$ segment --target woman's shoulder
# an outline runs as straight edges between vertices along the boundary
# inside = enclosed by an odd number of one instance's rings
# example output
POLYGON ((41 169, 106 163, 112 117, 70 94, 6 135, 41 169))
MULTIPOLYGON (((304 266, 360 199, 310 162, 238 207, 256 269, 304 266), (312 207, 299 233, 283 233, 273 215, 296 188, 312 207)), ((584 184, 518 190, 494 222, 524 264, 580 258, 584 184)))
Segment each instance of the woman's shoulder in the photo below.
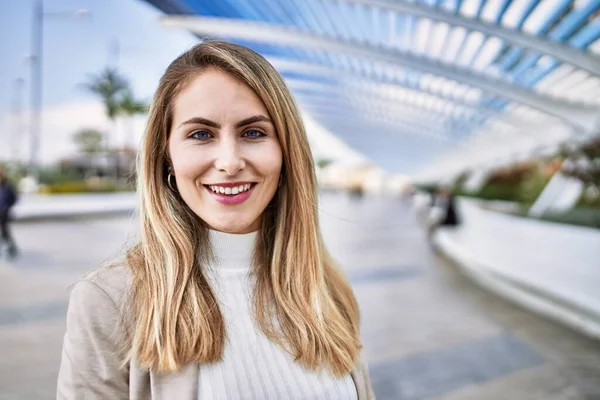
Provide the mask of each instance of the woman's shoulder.
POLYGON ((80 296, 84 296, 89 298, 93 298, 97 301, 106 301, 110 300, 115 305, 122 305, 124 298, 131 284, 131 271, 127 265, 122 264, 118 265, 103 266, 87 274, 73 286, 72 292, 79 292, 80 296))
POLYGON ((70 288, 69 305, 67 315, 67 330, 70 337, 79 338, 83 341, 82 336, 88 335, 92 332, 99 337, 111 337, 117 329, 120 333, 122 328, 128 331, 129 308, 126 296, 130 285, 131 273, 127 266, 112 266, 108 267, 102 267, 87 274, 70 288))

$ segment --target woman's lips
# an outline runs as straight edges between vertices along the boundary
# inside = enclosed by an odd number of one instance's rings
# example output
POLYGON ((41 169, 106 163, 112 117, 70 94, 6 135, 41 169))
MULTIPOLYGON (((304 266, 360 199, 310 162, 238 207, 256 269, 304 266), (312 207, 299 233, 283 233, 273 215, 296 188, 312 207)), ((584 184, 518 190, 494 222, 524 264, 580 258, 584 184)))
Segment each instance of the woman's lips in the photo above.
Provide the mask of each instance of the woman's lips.
POLYGON ((233 205, 240 204, 247 200, 251 195, 253 191, 257 184, 253 182, 248 190, 242 192, 235 195, 228 195, 221 193, 217 193, 213 191, 209 186, 205 186, 206 190, 210 192, 211 196, 212 194, 216 200, 223 204, 229 205, 233 205))

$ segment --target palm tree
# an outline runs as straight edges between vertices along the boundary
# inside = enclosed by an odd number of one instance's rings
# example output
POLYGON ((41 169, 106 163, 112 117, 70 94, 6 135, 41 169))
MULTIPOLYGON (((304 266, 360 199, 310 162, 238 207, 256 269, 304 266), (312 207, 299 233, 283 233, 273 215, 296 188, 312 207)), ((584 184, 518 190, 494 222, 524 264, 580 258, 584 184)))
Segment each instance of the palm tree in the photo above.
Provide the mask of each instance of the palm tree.
MULTIPOLYGON (((107 116, 111 122, 113 132, 116 125, 115 121, 120 111, 120 99, 123 93, 129 90, 129 82, 114 68, 107 67, 97 75, 92 75, 84 85, 86 89, 102 98, 107 116)), ((108 154, 109 146, 109 138, 108 132, 105 138, 105 150, 108 154)), ((115 170, 118 180, 119 172, 118 153, 115 162, 115 170)))
POLYGON ((134 163, 137 150, 134 142, 133 119, 134 116, 140 114, 145 114, 148 109, 148 104, 141 100, 136 99, 131 91, 127 89, 121 99, 119 105, 119 112, 126 117, 126 125, 127 135, 126 144, 123 152, 128 171, 129 172, 128 176, 130 177, 134 176, 130 173, 134 171, 134 163))
POLYGON ((119 112, 129 118, 127 129, 128 144, 133 148, 135 147, 132 142, 134 133, 131 124, 131 119, 136 115, 143 114, 147 113, 148 108, 148 104, 141 100, 136 99, 131 91, 127 89, 124 94, 120 101, 119 105, 119 112))

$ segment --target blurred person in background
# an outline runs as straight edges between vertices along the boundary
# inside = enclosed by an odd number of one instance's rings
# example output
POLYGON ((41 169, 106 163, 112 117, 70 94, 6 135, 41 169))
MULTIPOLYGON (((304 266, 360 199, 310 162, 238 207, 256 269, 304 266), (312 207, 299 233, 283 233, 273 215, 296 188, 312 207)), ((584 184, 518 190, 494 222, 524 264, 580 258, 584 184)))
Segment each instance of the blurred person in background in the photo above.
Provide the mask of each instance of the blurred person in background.
POLYGON ((440 222, 438 226, 442 226, 453 227, 459 225, 459 221, 458 214, 456 206, 456 197, 453 190, 450 188, 442 188, 436 197, 436 206, 440 207, 443 211, 443 217, 440 222))
POLYGON ((18 252, 16 244, 11 232, 10 225, 12 207, 16 204, 18 197, 17 192, 14 187, 9 181, 5 170, 3 166, 0 166, 0 236, 4 244, 6 244, 8 257, 12 259, 16 257, 18 252))
POLYGON ((184 53, 167 68, 155 95, 140 155, 138 190, 140 198, 141 240, 127 252, 124 263, 101 267, 74 285, 71 294, 57 392, 59 399, 309 399, 374 399, 367 368, 361 357, 358 307, 351 287, 326 250, 318 223, 316 175, 305 129, 292 96, 282 78, 264 58, 247 48, 225 42, 207 41, 184 53))
POLYGON ((429 232, 430 236, 440 227, 454 227, 460 224, 456 207, 455 193, 449 188, 442 187, 437 189, 432 193, 433 197, 433 203, 429 215, 429 232))

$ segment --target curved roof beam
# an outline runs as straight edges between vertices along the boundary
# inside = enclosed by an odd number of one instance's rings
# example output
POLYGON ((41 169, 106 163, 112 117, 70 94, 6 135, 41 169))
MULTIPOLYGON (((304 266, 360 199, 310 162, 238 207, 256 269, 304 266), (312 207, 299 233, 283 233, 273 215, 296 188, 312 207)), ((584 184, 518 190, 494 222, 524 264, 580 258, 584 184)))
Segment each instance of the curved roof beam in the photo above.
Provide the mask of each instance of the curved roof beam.
POLYGON ((307 99, 301 103, 303 108, 319 115, 329 115, 332 111, 347 121, 361 122, 371 124, 388 122, 393 125, 399 123, 422 127, 423 129, 422 136, 447 141, 460 132, 451 132, 445 121, 433 118, 415 118, 409 115, 396 113, 392 110, 379 108, 365 104, 349 104, 354 109, 349 111, 345 104, 333 105, 324 98, 313 97, 307 99), (357 116, 348 111, 358 112, 357 116))
MULTIPOLYGON (((329 131, 338 136, 343 136, 345 132, 352 131, 354 136, 345 138, 344 142, 357 150, 362 151, 361 146, 356 146, 356 142, 362 139, 366 139, 365 134, 369 136, 370 140, 388 142, 390 139, 396 143, 401 143, 404 137, 409 137, 411 141, 418 140, 428 144, 434 144, 442 148, 446 146, 446 140, 426 135, 433 128, 427 128, 415 125, 405 121, 379 121, 375 122, 355 121, 348 121, 338 114, 334 113, 330 115, 315 115, 323 126, 329 131), (372 135, 375 130, 378 136, 374 138, 372 135)), ((373 153, 366 156, 373 156, 373 153)), ((390 150, 389 146, 386 150, 390 150)))
POLYGON ((294 79, 287 79, 286 82, 291 89, 296 91, 303 92, 331 93, 343 96, 346 101, 359 103, 370 102, 375 106, 378 105, 386 109, 407 111, 407 109, 427 113, 445 120, 450 120, 452 119, 460 121, 470 122, 468 113, 473 110, 455 109, 457 115, 452 115, 452 112, 448 112, 432 108, 409 101, 405 99, 387 95, 380 93, 368 88, 356 88, 348 89, 324 83, 306 81, 294 79))
MULTIPOLYGON (((348 146, 361 152, 367 157, 377 162, 383 154, 384 158, 396 159, 401 152, 412 154, 413 152, 407 147, 403 145, 405 138, 414 145, 416 140, 420 143, 418 146, 421 153, 427 153, 432 157, 447 146, 439 140, 427 138, 423 135, 423 128, 419 128, 409 123, 396 122, 391 126, 380 123, 376 124, 371 124, 360 122, 350 122, 335 114, 322 116, 319 120, 323 127, 338 137, 348 131, 355 132, 355 137, 344 139, 348 146), (373 137, 373 130, 378 133, 377 137, 373 137), (370 149, 365 148, 366 145, 370 149)), ((415 164, 410 167, 415 169, 415 164)))
POLYGON ((495 118, 521 131, 525 131, 538 128, 537 124, 530 121, 513 115, 509 115, 504 111, 483 104, 477 105, 453 96, 449 96, 426 88, 411 86, 401 79, 387 77, 362 71, 350 71, 343 68, 339 68, 307 62, 293 60, 277 57, 265 57, 280 73, 301 71, 316 76, 324 76, 338 78, 356 78, 357 73, 375 84, 385 84, 405 88, 417 92, 427 94, 441 100, 451 102, 459 106, 472 109, 476 112, 483 115, 488 118, 495 118))
MULTIPOLYGON (((473 127, 478 126, 468 116, 464 116, 469 112, 482 114, 488 117, 495 118, 503 123, 524 134, 529 135, 528 131, 539 128, 540 127, 519 118, 516 122, 514 117, 510 117, 490 110, 476 107, 466 102, 454 103, 451 110, 443 111, 439 111, 396 96, 388 95, 381 93, 377 93, 376 88, 356 87, 346 88, 324 83, 308 81, 296 78, 285 80, 292 91, 300 95, 307 91, 315 91, 320 90, 340 94, 352 99, 356 98, 360 100, 364 99, 363 93, 370 98, 391 102, 399 105, 414 108, 419 111, 423 110, 433 115, 438 115, 450 120, 461 122, 465 125, 473 127), (357 92, 361 92, 361 96, 357 96, 357 92)), ((434 99, 450 103, 453 99, 446 97, 442 97, 431 94, 427 91, 421 91, 414 88, 414 93, 423 93, 432 96, 434 99)), ((409 89, 413 88, 405 86, 409 89)))
POLYGON ((313 48, 330 51, 343 52, 358 57, 376 60, 430 73, 474 86, 503 97, 526 105, 557 117, 581 133, 588 133, 597 127, 600 111, 596 108, 557 100, 531 91, 519 86, 460 67, 434 62, 428 59, 397 51, 349 41, 339 38, 326 37, 294 28, 288 28, 269 24, 222 18, 191 16, 165 16, 160 19, 163 26, 187 29, 199 35, 217 36, 265 43, 313 48))
MULTIPOLYGON (((425 130, 429 128, 418 127, 406 122, 394 121, 393 125, 382 122, 374 123, 367 123, 362 121, 352 122, 345 120, 344 117, 337 114, 330 115, 323 115, 319 116, 320 123, 329 131, 336 135, 340 135, 339 130, 353 130, 372 131, 375 127, 380 134, 387 136, 394 135, 397 137, 406 136, 411 136, 426 139, 430 142, 442 142, 435 137, 426 137, 425 130)), ((353 147, 353 139, 346 139, 351 147, 353 147)))
POLYGON ((382 118, 392 121, 399 121, 404 124, 420 125, 426 130, 422 136, 441 138, 448 143, 460 142, 471 135, 473 131, 479 128, 478 123, 473 121, 453 119, 436 111, 430 111, 409 106, 403 108, 390 106, 383 101, 347 100, 339 102, 332 102, 330 97, 324 94, 313 93, 300 96, 298 101, 302 108, 311 110, 312 113, 326 114, 332 111, 344 116, 345 120, 360 121, 370 123, 381 122, 382 118), (435 135, 430 132, 438 132, 441 136, 435 135), (406 110, 410 107, 414 110, 406 110))
POLYGON ((447 134, 447 129, 440 123, 436 121, 434 123, 415 120, 414 118, 396 115, 382 110, 363 106, 362 110, 366 112, 359 117, 348 115, 347 110, 339 106, 326 103, 319 104, 313 101, 308 103, 302 103, 302 108, 306 110, 317 118, 328 118, 335 117, 344 121, 352 121, 369 125, 373 125, 377 124, 386 126, 392 129, 399 125, 406 126, 410 126, 418 129, 418 136, 425 137, 442 142, 447 142, 449 138, 447 134))
POLYGON ((423 112, 419 114, 409 114, 400 112, 396 112, 392 109, 387 109, 374 106, 368 104, 352 103, 331 104, 328 98, 316 96, 308 96, 298 100, 303 109, 310 110, 312 114, 327 115, 332 112, 342 116, 349 121, 361 122, 373 125, 379 123, 384 119, 393 124, 399 123, 408 124, 415 126, 420 126, 424 129, 422 136, 436 139, 440 139, 444 142, 452 145, 459 144, 470 138, 473 132, 477 127, 464 121, 457 121, 442 119, 434 115, 423 112))
POLYGON ((299 61, 267 56, 267 60, 279 71, 283 73, 301 71, 312 75, 323 76, 338 78, 342 77, 346 78, 350 77, 355 79, 357 74, 364 74, 360 76, 374 83, 384 84, 388 84, 405 88, 417 92, 419 92, 433 96, 440 100, 452 102, 458 106, 469 108, 488 117, 501 117, 504 113, 495 108, 473 104, 466 101, 442 94, 425 88, 412 86, 408 84, 400 79, 393 79, 383 76, 378 76, 364 72, 353 72, 345 69, 299 61))
MULTIPOLYGON (((510 30, 498 25, 485 22, 472 18, 466 18, 440 9, 422 5, 416 2, 411 2, 392 0, 340 0, 347 3, 361 4, 393 11, 444 22, 450 25, 461 26, 469 30, 483 33, 490 36, 496 36, 506 41, 539 53, 545 54, 584 70, 596 76, 600 76, 600 57, 582 51, 561 43, 549 40, 543 37, 530 35, 514 30, 510 30)), ((333 0, 320 0, 330 2, 333 0)))

